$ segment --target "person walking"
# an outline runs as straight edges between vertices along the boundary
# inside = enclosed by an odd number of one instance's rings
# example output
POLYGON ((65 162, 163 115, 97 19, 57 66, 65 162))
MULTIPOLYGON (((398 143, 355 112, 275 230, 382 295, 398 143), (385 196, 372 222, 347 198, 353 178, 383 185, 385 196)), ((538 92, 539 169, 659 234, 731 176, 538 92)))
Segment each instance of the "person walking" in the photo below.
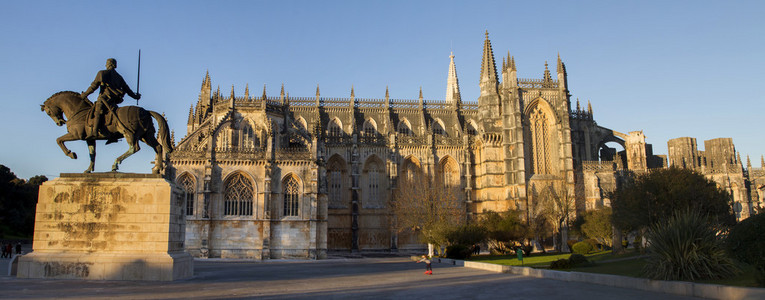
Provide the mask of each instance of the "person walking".
POLYGON ((431 261, 426 255, 422 255, 422 257, 421 259, 417 261, 417 263, 424 262, 426 265, 426 269, 425 274, 430 275, 432 275, 432 268, 431 261))

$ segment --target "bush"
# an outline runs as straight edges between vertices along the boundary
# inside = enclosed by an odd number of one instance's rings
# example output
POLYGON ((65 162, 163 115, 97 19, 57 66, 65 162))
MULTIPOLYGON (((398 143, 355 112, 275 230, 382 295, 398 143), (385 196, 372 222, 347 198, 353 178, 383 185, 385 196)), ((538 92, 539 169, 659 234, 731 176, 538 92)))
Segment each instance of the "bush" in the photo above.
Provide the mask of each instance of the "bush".
POLYGON ((470 246, 468 246, 460 244, 456 244, 454 245, 448 246, 446 249, 446 257, 452 259, 460 259, 462 260, 470 258, 472 254, 472 250, 470 246))
POLYGON ((577 254, 587 254, 593 251, 594 247, 589 243, 585 241, 581 241, 583 242, 578 242, 573 245, 572 247, 572 251, 577 254))
POLYGON ((602 250, 602 245, 600 242, 593 238, 589 238, 591 239, 586 239, 585 242, 590 243, 588 244, 592 245, 593 251, 596 250, 602 250))
POLYGON ((568 249, 573 249, 573 245, 579 241, 577 240, 568 240, 567 243, 568 249))
POLYGON ((571 268, 571 264, 569 260, 567 259, 558 259, 560 260, 553 261, 550 266, 550 269, 569 269, 571 268))
POLYGON ((590 263, 589 262, 585 256, 580 254, 571 254, 568 259, 570 263, 571 267, 581 266, 583 265, 587 265, 590 263))
POLYGON ((725 243, 728 252, 731 257, 745 263, 755 266, 758 273, 757 277, 757 281, 761 286, 765 286, 765 236, 762 229, 765 229, 765 214, 759 214, 750 217, 740 222, 731 229, 725 243))
POLYGON ((446 233, 445 236, 447 240, 450 244, 471 245, 477 244, 485 240, 487 236, 487 232, 485 228, 476 225, 468 224, 469 225, 464 225, 446 233))
POLYGON ((648 249, 650 253, 648 261, 643 270, 643 274, 649 278, 663 280, 678 280, 691 281, 701 279, 730 277, 738 272, 732 261, 726 254, 714 228, 710 224, 707 215, 696 209, 684 209, 677 212, 665 223, 657 223, 651 226, 646 236, 650 242, 648 249))

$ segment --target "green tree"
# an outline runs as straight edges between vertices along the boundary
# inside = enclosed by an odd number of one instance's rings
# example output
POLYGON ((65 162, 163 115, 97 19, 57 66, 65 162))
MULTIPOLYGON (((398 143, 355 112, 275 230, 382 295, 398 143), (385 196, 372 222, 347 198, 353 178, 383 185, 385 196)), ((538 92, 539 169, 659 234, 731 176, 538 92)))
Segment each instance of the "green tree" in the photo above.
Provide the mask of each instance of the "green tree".
POLYGON ((732 227, 725 241, 725 245, 730 256, 737 260, 754 266, 757 271, 756 279, 760 286, 765 286, 765 236, 762 231, 765 227, 765 214, 756 214, 744 220, 732 227))
POLYGON ((37 201, 39 185, 48 180, 47 177, 38 175, 33 177, 28 181, 17 178, 15 174, 6 166, 0 164, 0 224, 4 225, 0 228, 0 232, 10 234, 24 236, 28 236, 32 235, 34 228, 34 222, 35 206, 37 201))
POLYGON ((414 172, 410 178, 402 178, 396 190, 393 194, 393 200, 391 206, 394 217, 392 224, 395 229, 400 232, 407 230, 412 230, 419 233, 422 241, 429 244, 429 249, 433 246, 448 246, 448 235, 466 223, 466 208, 464 202, 459 199, 459 187, 445 186, 442 181, 421 172, 414 172))
POLYGON ((603 245, 610 247, 612 246, 613 237, 612 218, 612 211, 610 207, 604 207, 602 208, 588 211, 583 215, 584 222, 581 226, 582 232, 588 237, 596 240, 603 245))
POLYGON ((691 208, 709 216, 711 221, 716 224, 727 225, 735 225, 735 216, 732 210, 732 199, 729 193, 718 188, 716 184, 695 171, 672 167, 665 169, 656 169, 632 179, 617 187, 612 197, 613 223, 617 228, 626 231, 638 230, 643 231, 653 224, 660 222, 665 222, 677 211, 691 208))
POLYGON ((503 212, 484 211, 479 220, 480 227, 485 228, 489 250, 501 253, 505 253, 517 247, 526 245, 528 241, 534 235, 530 235, 529 228, 521 218, 521 211, 512 211, 503 212))

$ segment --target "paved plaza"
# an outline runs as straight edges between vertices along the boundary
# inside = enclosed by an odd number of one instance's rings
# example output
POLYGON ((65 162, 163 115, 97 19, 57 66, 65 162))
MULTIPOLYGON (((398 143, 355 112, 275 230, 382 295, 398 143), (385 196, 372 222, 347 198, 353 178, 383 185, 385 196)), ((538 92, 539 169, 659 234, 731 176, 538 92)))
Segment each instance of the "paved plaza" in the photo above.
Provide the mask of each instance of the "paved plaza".
MULTIPOLYGON (((540 279, 435 263, 433 275, 424 275, 424 265, 413 262, 404 257, 385 258, 340 258, 315 261, 289 260, 258 262, 254 261, 209 259, 195 261, 195 275, 191 279, 172 282, 138 282, 20 279, 3 275, 0 279, 0 298, 23 299, 199 299, 239 298, 278 299, 283 298, 300 299, 569 299, 688 299, 692 298, 591 284, 540 279)), ((8 260, 3 259, 1 266, 6 267, 8 260)))

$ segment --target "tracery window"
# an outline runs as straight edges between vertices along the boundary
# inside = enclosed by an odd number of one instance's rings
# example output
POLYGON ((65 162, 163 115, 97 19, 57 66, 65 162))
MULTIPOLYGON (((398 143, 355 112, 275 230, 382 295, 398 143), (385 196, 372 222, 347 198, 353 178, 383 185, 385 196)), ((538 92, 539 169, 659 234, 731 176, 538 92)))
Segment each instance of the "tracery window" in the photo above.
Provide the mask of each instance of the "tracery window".
POLYGON ((194 178, 187 173, 178 178, 178 182, 184 192, 183 196, 185 204, 184 206, 185 210, 185 214, 190 216, 194 214, 194 208, 195 190, 196 184, 194 178))
POLYGON ((365 136, 375 136, 376 132, 377 132, 375 124, 370 119, 365 122, 363 126, 363 132, 365 136))
POLYGON ((437 121, 435 122, 433 122, 433 130, 434 134, 439 135, 445 135, 445 132, 443 127, 441 123, 437 121))
POLYGON ((368 191, 367 200, 370 205, 374 207, 378 207, 382 204, 379 201, 379 174, 378 167, 376 163, 371 163, 367 170, 368 184, 368 191))
POLYGON ((342 175, 340 170, 330 170, 329 194, 331 206, 334 207, 341 206, 342 200, 342 175))
POLYGON ((284 198, 283 205, 284 207, 283 212, 283 216, 298 216, 299 200, 299 185, 296 179, 292 176, 288 176, 283 183, 283 192, 284 198))
POLYGON ((243 148, 253 148, 260 145, 257 142, 256 136, 255 136, 253 128, 248 124, 244 124, 242 127, 242 133, 241 138, 242 142, 241 144, 243 148))
POLYGON ((443 186, 448 188, 451 187, 456 187, 459 183, 459 177, 458 168, 455 162, 451 159, 447 159, 442 166, 443 186))
POLYGON ((254 191, 252 183, 247 177, 240 173, 238 173, 229 179, 226 184, 224 196, 224 215, 231 216, 251 216, 253 213, 253 199, 254 191))
POLYGON ((412 135, 411 129, 407 121, 400 121, 398 127, 398 133, 404 135, 412 135))
POLYGON ((342 136, 342 128, 337 119, 333 119, 330 123, 328 130, 329 136, 338 137, 342 136))
POLYGON ((531 135, 532 133, 533 164, 534 174, 551 174, 550 163, 550 156, 549 122, 547 116, 541 107, 537 106, 530 115, 531 135))
POLYGON ((239 146, 239 142, 240 132, 238 129, 234 128, 232 128, 231 131, 231 144, 232 148, 238 148, 239 146))

